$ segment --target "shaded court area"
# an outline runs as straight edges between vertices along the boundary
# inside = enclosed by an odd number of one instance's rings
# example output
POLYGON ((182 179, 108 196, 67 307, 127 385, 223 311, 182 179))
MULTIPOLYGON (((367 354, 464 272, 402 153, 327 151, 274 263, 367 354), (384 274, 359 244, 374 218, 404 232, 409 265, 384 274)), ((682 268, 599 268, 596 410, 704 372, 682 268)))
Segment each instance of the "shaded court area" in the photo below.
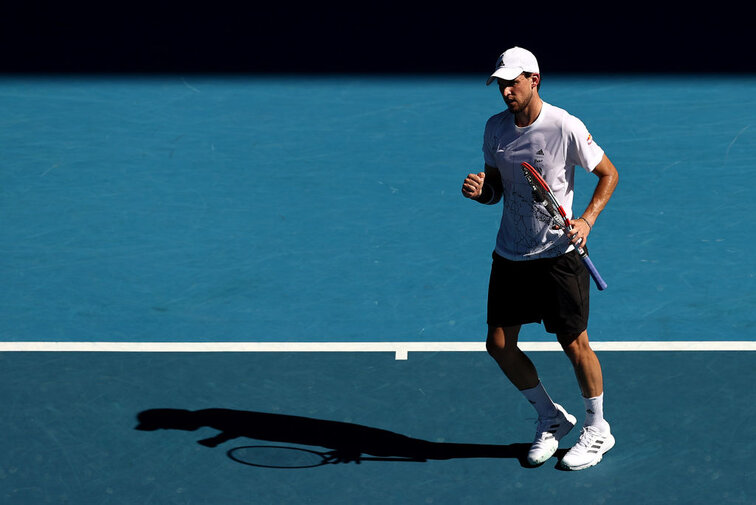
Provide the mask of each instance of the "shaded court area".
MULTIPOLYGON (((0 494, 4 503, 161 503, 165 504, 320 503, 553 503, 697 503, 748 504, 756 498, 753 460, 755 429, 749 421, 756 412, 753 402, 745 401, 756 378, 750 353, 724 352, 600 352, 607 382, 606 411, 618 443, 597 467, 577 473, 558 470, 556 456, 537 468, 528 468, 523 459, 535 429, 534 411, 504 379, 484 352, 462 353, 411 353, 408 361, 395 361, 390 353, 7 353, 0 356, 5 444, 0 459, 0 494), (341 455, 324 462, 294 448, 341 455), (181 409, 166 415, 143 414, 154 409, 181 409), (252 450, 251 446, 276 446, 290 449, 252 450), (136 430, 141 412, 144 428, 159 428, 153 431, 136 430), (270 468, 319 465, 306 468, 270 468)), ((581 419, 582 404, 569 364, 559 352, 540 352, 531 354, 554 398, 581 419)), ((573 431, 566 440, 565 448, 578 437, 573 431)))

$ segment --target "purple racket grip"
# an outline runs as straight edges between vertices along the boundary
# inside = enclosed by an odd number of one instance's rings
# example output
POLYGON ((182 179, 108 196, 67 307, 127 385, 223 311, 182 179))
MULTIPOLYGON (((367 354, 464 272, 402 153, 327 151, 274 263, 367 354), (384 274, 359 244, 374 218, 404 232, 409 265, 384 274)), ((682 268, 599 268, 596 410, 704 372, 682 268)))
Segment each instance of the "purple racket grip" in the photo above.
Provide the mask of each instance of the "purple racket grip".
POLYGON ((589 271, 596 284, 597 288, 600 290, 606 289, 607 285, 588 256, 589 255, 581 255, 582 260, 589 271))

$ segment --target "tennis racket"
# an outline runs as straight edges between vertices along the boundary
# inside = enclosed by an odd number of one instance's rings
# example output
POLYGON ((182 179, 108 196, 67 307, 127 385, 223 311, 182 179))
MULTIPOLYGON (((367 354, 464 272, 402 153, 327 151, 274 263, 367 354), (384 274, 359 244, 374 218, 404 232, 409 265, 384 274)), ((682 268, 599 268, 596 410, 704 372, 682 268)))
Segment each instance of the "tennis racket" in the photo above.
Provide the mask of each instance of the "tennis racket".
MULTIPOLYGON (((521 164, 524 175, 533 191, 534 199, 545 207, 547 211, 552 217, 556 225, 565 232, 571 230, 572 226, 565 212, 548 185, 537 170, 527 162, 521 164)), ((589 257, 586 250, 579 245, 575 245, 577 251, 583 262, 590 273, 598 289, 603 291, 608 286, 599 273, 589 257)))

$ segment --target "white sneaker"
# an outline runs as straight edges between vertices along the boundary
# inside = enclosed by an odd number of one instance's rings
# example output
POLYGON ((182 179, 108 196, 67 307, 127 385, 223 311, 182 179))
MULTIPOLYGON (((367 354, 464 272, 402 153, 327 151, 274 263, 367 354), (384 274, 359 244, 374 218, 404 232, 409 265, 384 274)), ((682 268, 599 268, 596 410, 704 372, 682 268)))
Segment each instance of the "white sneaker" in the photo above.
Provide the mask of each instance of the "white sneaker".
POLYGON ((528 453, 527 459, 529 464, 535 466, 541 464, 553 456, 558 448, 559 440, 569 433, 576 423, 576 418, 568 413, 560 406, 560 405, 555 404, 557 411, 556 416, 547 418, 539 418, 535 439, 528 453))
POLYGON ((605 433, 592 426, 582 427, 581 434, 577 443, 569 450, 560 463, 562 467, 571 470, 581 470, 595 465, 601 461, 603 454, 610 450, 615 444, 615 440, 609 431, 605 433))

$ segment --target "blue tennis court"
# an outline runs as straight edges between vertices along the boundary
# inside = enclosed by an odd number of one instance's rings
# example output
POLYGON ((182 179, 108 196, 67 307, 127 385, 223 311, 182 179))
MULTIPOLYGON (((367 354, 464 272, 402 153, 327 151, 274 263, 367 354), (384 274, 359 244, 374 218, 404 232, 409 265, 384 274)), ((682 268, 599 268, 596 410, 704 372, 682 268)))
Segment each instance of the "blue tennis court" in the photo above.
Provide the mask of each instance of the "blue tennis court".
MULTIPOLYGON (((610 287, 592 295, 591 340, 623 348, 599 350, 606 381, 606 410, 618 444, 593 470, 565 473, 549 463, 533 470, 521 464, 524 446, 532 441, 535 415, 482 350, 488 272, 500 209, 476 206, 459 195, 463 176, 482 167, 481 143, 484 121, 503 107, 496 89, 484 87, 485 77, 443 76, 422 78, 358 76, 311 77, 177 76, 3 77, 0 82, 1 215, 0 346, 5 449, 0 456, 0 494, 4 503, 478 503, 496 500, 578 503, 754 503, 753 393, 756 322, 753 252, 751 181, 756 163, 756 77, 725 79, 708 76, 544 76, 541 97, 580 117, 620 171, 620 186, 590 237, 591 256, 610 287), (297 469, 254 466, 238 461, 245 448, 269 444, 325 452, 335 449, 347 433, 353 449, 375 459, 297 469), (138 414, 155 409, 175 409, 161 431, 136 431, 138 414), (409 355, 354 350, 384 343, 412 345, 409 355), (199 445, 231 425, 236 435, 214 447, 199 445), (246 344, 272 344, 272 352, 256 352, 246 344), (418 453, 425 462, 394 460, 418 453), (69 342, 78 350, 52 351, 69 342), (186 431, 187 418, 203 420, 186 431)), ((579 393, 567 358, 546 348, 531 355, 554 397, 569 409, 581 411, 579 393)), ((596 178, 577 170, 575 208, 586 204, 596 178)), ((525 327, 521 340, 535 346, 552 342, 540 326, 525 327)))

